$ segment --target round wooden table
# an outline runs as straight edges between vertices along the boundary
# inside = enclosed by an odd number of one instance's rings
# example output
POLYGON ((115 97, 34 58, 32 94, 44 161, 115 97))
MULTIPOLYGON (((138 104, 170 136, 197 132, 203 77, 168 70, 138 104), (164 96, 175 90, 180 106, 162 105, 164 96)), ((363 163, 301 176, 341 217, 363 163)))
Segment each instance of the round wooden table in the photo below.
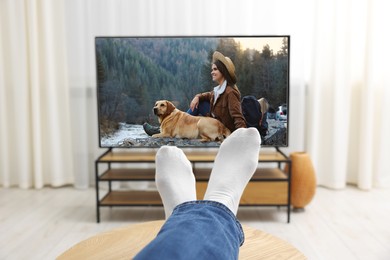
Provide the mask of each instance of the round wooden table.
MULTIPOLYGON (((164 222, 163 220, 147 222, 131 225, 116 229, 96 235, 78 243, 57 257, 58 260, 77 259, 116 259, 131 259, 156 236, 164 222)), ((290 244, 265 232, 243 225, 245 236, 245 242, 240 248, 239 259, 307 259, 304 255, 290 244)))

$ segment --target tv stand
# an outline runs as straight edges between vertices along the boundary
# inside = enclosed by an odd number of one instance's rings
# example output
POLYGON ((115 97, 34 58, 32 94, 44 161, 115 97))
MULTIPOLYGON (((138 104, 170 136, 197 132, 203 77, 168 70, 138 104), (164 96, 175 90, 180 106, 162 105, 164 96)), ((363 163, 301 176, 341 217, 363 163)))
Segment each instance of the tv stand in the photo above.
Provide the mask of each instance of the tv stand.
MULTIPOLYGON (((100 207, 128 206, 162 206, 161 198, 156 190, 151 191, 137 190, 116 190, 112 189, 112 182, 130 181, 134 182, 141 181, 155 182, 155 166, 147 168, 133 168, 127 167, 123 164, 136 163, 149 163, 153 165, 155 161, 156 150, 138 150, 134 149, 118 151, 109 149, 95 160, 97 221, 100 222, 100 207), (108 183, 108 188, 105 193, 101 195, 100 185, 103 181, 108 183), (105 166, 103 172, 101 169, 101 165, 105 166)), ((265 152, 260 152, 258 161, 262 164, 257 169, 244 191, 240 201, 240 206, 287 206, 287 222, 290 223, 290 206, 291 160, 276 146, 275 151, 265 152), (282 164, 290 164, 289 172, 285 173, 282 169, 282 164), (271 167, 264 167, 265 164, 271 165, 271 167)), ((213 163, 217 152, 215 151, 184 151, 187 157, 193 165, 193 170, 196 180, 197 198, 202 199, 206 189, 208 180, 211 172, 210 168, 198 167, 197 163, 213 163)))

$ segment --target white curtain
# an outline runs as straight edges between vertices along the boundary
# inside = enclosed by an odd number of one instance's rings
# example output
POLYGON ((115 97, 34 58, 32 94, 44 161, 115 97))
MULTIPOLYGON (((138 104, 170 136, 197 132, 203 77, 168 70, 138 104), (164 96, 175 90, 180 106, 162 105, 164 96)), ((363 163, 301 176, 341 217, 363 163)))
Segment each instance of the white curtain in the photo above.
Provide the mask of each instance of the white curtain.
POLYGON ((317 1, 314 8, 315 18, 313 22, 313 38, 307 98, 307 134, 306 143, 307 150, 311 155, 317 170, 319 184, 334 188, 343 188, 348 183, 353 183, 364 189, 369 189, 376 186, 390 186, 390 165, 387 161, 390 157, 390 117, 388 113, 388 107, 390 99, 390 67, 387 63, 390 59, 387 45, 390 39, 387 30, 390 19, 388 12, 390 8, 389 2, 378 0, 356 1, 317 1))
POLYGON ((88 187, 94 182, 94 161, 103 150, 98 148, 94 39, 98 36, 189 35, 291 35, 289 147, 284 149, 287 153, 305 150, 311 155, 316 171, 319 185, 335 188, 342 188, 348 183, 354 183, 363 189, 390 185, 390 169, 386 159, 390 158, 389 123, 386 106, 389 102, 389 67, 384 63, 390 58, 385 45, 388 41, 385 26, 390 22, 386 12, 389 8, 386 0, 337 1, 333 0, 262 1, 254 0, 195 0, 191 1, 173 0, 156 1, 148 0, 119 0, 115 1, 99 0, 1 0, 0 8, 0 186, 41 187, 45 185, 59 186, 70 183, 78 187, 88 187))
POLYGON ((63 3, 59 1, 41 1, 1 0, 0 5, 0 103, 0 184, 5 187, 16 185, 23 188, 35 187, 40 188, 47 184, 54 186, 59 186, 72 183, 74 178, 72 160, 69 103, 69 94, 66 57, 63 3))

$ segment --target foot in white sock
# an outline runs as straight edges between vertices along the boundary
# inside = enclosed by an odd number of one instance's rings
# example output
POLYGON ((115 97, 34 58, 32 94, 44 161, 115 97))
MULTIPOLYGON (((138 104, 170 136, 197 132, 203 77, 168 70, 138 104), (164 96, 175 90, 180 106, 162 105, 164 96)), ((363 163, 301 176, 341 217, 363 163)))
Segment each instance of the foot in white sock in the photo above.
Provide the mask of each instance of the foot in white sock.
POLYGON ((204 199, 220 202, 226 206, 235 214, 237 214, 238 207, 241 196, 246 186, 256 170, 258 163, 258 159, 261 141, 259 133, 256 128, 240 128, 233 132, 221 145, 215 160, 204 199))
POLYGON ((185 202, 196 200, 195 178, 193 173, 191 164, 181 149, 174 146, 162 146, 158 151, 156 155, 156 185, 163 202, 166 220, 170 216, 174 208, 178 205, 185 202))

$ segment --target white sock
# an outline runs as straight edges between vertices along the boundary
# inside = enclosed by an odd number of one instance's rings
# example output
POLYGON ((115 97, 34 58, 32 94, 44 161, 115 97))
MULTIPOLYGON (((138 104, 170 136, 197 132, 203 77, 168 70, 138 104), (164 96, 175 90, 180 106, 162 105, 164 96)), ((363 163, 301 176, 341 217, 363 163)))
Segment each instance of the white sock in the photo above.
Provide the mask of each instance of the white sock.
POLYGON ((236 130, 226 139, 222 143, 217 154, 204 198, 206 200, 210 200, 219 202, 227 206, 236 216, 241 196, 247 184, 253 175, 258 165, 258 159, 261 141, 259 133, 256 128, 241 128, 236 130))
POLYGON ((178 205, 185 202, 196 200, 196 193, 195 178, 193 173, 191 164, 181 149, 174 146, 162 146, 158 151, 156 155, 156 185, 163 202, 166 220, 170 216, 174 208, 178 205))

